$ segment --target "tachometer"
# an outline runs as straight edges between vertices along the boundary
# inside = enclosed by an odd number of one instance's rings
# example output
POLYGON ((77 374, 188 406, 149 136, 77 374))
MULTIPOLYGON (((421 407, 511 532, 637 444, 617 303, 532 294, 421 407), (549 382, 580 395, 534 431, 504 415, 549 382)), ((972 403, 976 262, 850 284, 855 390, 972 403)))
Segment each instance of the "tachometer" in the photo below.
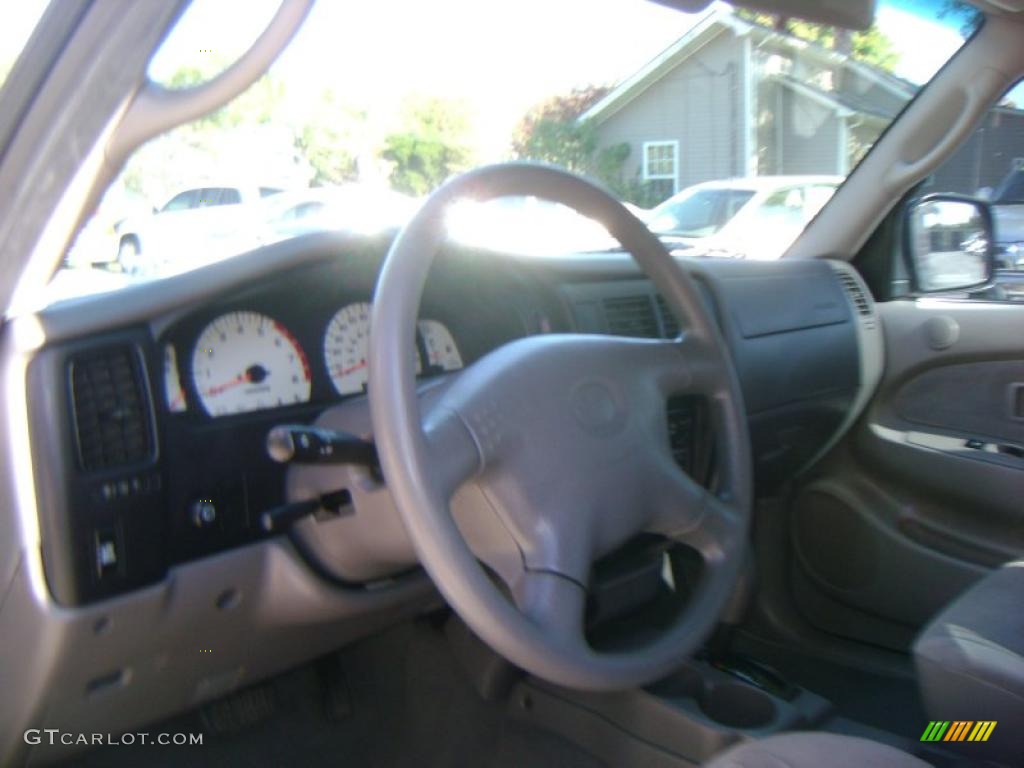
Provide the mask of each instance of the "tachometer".
POLYGON ((212 416, 244 412, 309 401, 311 388, 311 376, 306 358, 299 344, 284 326, 267 316, 253 312, 234 312, 217 317, 200 333, 192 357, 192 376, 195 389, 204 408, 212 416))
MULTIPOLYGON (((367 380, 369 335, 371 306, 366 301, 347 305, 338 311, 329 323, 324 336, 324 357, 330 378, 337 392, 342 395, 359 393, 364 390, 367 380)), ((420 356, 417 350, 416 373, 420 374, 422 366, 420 356)))

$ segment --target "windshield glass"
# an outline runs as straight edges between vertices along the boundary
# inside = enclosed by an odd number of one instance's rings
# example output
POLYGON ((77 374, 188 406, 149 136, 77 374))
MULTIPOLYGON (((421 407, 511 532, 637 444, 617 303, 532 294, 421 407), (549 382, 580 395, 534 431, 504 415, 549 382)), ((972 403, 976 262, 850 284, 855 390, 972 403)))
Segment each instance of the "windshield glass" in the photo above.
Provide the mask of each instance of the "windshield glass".
POLYGON ((24 2, 13 3, 4 9, 4 19, 0 27, 0 89, 4 85, 20 53, 24 49, 48 4, 43 0, 24 0, 24 2))
MULTIPOLYGON (((659 234, 692 257, 779 258, 919 89, 957 50, 981 17, 945 0, 889 0, 879 3, 875 25, 866 32, 850 32, 715 3, 696 15, 641 0, 524 1, 499 9, 470 0, 391 4, 317 3, 297 37, 268 73, 227 107, 147 143, 134 154, 70 249, 46 300, 164 277, 237 256, 264 245, 316 231, 381 232, 400 228, 428 194, 454 174, 484 164, 516 159, 555 163, 602 184, 659 234), (762 237, 743 237, 743 231, 761 228, 762 237)), ((567 209, 533 198, 457 206, 450 217, 449 236, 475 247, 540 255, 600 250, 614 245, 602 227, 567 209)), ((252 0, 249 25, 238 20, 233 6, 214 0, 196 0, 151 61, 150 76, 170 87, 187 87, 217 73, 254 37, 277 5, 271 0, 252 0)))

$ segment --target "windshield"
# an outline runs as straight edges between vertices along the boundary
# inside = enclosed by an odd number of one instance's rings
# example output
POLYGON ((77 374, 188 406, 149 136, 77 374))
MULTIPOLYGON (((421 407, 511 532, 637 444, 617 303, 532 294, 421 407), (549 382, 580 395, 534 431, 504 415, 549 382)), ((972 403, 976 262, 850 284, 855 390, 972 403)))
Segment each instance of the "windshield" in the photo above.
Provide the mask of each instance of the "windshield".
MULTIPOLYGON (((698 15, 642 0, 523 1, 499 10, 472 0, 439 0, 433 3, 359 4, 320 2, 272 69, 240 97, 216 112, 158 138, 136 150, 71 248, 46 300, 166 277, 245 253, 270 243, 324 230, 364 233, 396 230, 445 179, 475 166, 510 160, 531 160, 561 165, 604 186, 650 227, 695 257, 778 259, 926 81, 955 53, 980 17, 944 0, 889 0, 879 3, 875 25, 867 32, 850 32, 714 3, 698 15), (740 236, 761 227, 762 238, 740 236)), ((448 236, 476 247, 544 256, 604 249, 613 244, 601 225, 541 200, 462 205, 452 212, 448 236)), ((245 19, 218 0, 195 0, 151 62, 150 76, 172 88, 188 87, 219 72, 258 34, 277 2, 254 0, 245 19)))

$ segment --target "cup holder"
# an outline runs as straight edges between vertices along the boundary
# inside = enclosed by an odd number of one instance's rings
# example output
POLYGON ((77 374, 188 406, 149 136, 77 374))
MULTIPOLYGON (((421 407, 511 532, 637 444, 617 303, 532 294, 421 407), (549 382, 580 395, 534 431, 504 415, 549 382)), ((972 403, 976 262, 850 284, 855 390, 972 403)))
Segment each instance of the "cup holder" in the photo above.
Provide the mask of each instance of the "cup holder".
POLYGON ((703 692, 704 682, 699 672, 691 667, 683 667, 668 677, 647 686, 646 690, 656 696, 666 699, 677 699, 684 698, 697 699, 703 692))
POLYGON ((704 714, 721 725, 741 729, 750 729, 764 727, 771 723, 775 717, 775 705, 769 695, 760 690, 741 683, 721 683, 706 688, 698 698, 700 708, 704 714))

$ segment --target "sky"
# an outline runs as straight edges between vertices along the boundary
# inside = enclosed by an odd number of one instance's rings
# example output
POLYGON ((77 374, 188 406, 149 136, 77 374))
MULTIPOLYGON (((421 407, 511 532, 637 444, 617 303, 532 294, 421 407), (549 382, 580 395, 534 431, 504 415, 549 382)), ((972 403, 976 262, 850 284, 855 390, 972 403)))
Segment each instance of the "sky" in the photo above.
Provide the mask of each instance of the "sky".
MULTIPOLYGON (((468 0, 384 0, 358 4, 341 0, 319 0, 297 37, 274 66, 273 72, 285 81, 291 110, 299 111, 312 105, 323 88, 333 88, 342 103, 368 112, 380 131, 398 124, 401 104, 407 96, 430 94, 462 102, 471 113, 478 154, 493 160, 506 144, 514 123, 536 102, 578 86, 616 83, 633 72, 678 38, 693 24, 693 17, 644 0, 528 0, 499 4, 468 0)), ((152 61, 150 71, 155 80, 165 79, 180 66, 209 64, 210 57, 225 62, 240 54, 260 32, 277 7, 279 0, 195 0, 152 61)), ((936 7, 936 0, 885 0, 879 4, 878 26, 893 39, 914 42, 902 45, 897 74, 916 82, 926 81, 960 44, 957 19, 925 24, 919 17, 922 8, 936 7)), ((21 0, 6 7, 0 31, 0 70, 20 48, 46 3, 41 0, 21 0)))

